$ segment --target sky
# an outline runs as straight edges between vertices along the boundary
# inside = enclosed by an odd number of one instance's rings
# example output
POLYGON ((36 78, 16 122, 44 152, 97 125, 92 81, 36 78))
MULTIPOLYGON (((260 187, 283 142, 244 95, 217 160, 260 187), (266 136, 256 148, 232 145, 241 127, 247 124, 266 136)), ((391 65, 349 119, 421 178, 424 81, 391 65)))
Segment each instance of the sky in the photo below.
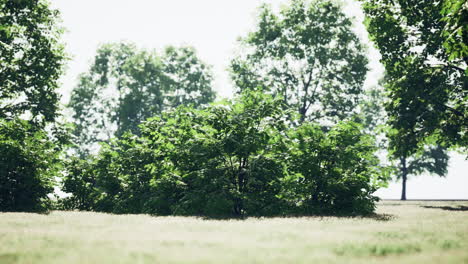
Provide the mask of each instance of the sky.
MULTIPOLYGON (((198 55, 203 61, 213 67, 214 79, 214 87, 219 97, 232 97, 233 88, 227 70, 229 62, 233 57, 238 46, 237 40, 255 28, 255 19, 259 6, 265 2, 276 8, 288 2, 284 0, 196 0, 82 0, 78 1, 62 0, 51 0, 52 6, 61 12, 62 24, 66 31, 62 38, 70 58, 65 75, 61 79, 62 104, 68 102, 71 91, 76 84, 78 75, 87 71, 99 45, 104 43, 124 41, 134 42, 138 47, 160 51, 167 45, 183 46, 188 45, 195 47, 198 55)), ((407 184, 407 199, 468 199, 468 161, 460 154, 452 153, 448 175, 444 178, 427 175, 418 176, 410 179, 407 184)), ((365 86, 370 87, 376 84, 383 71, 382 65, 378 62, 380 55, 368 40, 368 36, 362 23, 363 15, 358 3, 349 0, 344 3, 344 10, 347 15, 355 17, 354 31, 368 47, 369 69, 365 86)), ((399 199, 401 190, 401 183, 390 183, 388 188, 381 189, 375 194, 385 199, 399 199)))

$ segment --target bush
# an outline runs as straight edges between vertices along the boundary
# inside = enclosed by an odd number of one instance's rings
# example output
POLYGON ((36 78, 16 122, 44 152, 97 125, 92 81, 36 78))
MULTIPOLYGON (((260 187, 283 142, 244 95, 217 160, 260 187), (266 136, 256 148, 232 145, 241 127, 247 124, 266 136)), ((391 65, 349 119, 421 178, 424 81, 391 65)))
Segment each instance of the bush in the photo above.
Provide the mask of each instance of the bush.
POLYGON ((129 134, 123 137, 119 140, 114 141, 109 144, 104 144, 99 154, 95 157, 91 156, 86 159, 71 158, 66 164, 67 174, 62 181, 62 191, 74 194, 61 200, 61 204, 64 209, 72 209, 96 211, 120 213, 140 213, 145 211, 144 209, 146 201, 152 197, 148 195, 152 193, 150 181, 152 177, 145 166, 150 163, 150 156, 143 152, 148 149, 145 149, 140 146, 137 138, 129 134))
POLYGON ((74 194, 68 201, 76 200, 74 208, 120 213, 145 213, 161 215, 192 215, 214 217, 228 217, 329 214, 363 215, 373 212, 376 198, 371 195, 384 180, 378 166, 373 139, 361 132, 361 127, 355 123, 343 122, 327 131, 320 126, 308 123, 295 128, 288 120, 289 113, 285 112, 281 101, 257 92, 244 92, 240 98, 233 102, 225 102, 198 110, 187 107, 182 107, 153 118, 141 125, 141 138, 129 134, 104 147, 99 155, 84 163, 78 170, 72 162, 63 189, 74 194))
POLYGON ((0 119, 0 211, 16 211, 43 212, 49 210, 52 204, 47 195, 53 192, 54 188, 55 179, 60 169, 59 157, 60 151, 57 143, 50 139, 44 130, 33 127, 29 122, 18 119, 10 120, 0 119))
POLYGON ((171 181, 173 186, 179 186, 180 199, 175 203, 173 213, 180 214, 212 216, 217 217, 276 214, 280 213, 277 205, 280 201, 276 196, 280 190, 279 179, 283 170, 281 161, 274 158, 281 150, 281 139, 277 133, 286 129, 279 101, 253 93, 242 96, 242 103, 226 103, 209 107, 203 110, 194 110, 190 108, 180 108, 149 121, 142 126, 142 135, 148 139, 148 146, 158 157, 159 162, 150 165, 153 169, 166 168, 158 172, 158 177, 171 181))
POLYGON ((375 181, 384 181, 378 166, 379 160, 374 154, 376 148, 372 137, 361 133, 361 128, 357 123, 349 122, 341 122, 326 133, 317 125, 305 124, 290 132, 290 171, 291 175, 288 179, 288 188, 296 191, 289 197, 297 206, 298 211, 302 214, 368 214, 374 211, 374 203, 378 198, 371 195, 379 188, 375 181))

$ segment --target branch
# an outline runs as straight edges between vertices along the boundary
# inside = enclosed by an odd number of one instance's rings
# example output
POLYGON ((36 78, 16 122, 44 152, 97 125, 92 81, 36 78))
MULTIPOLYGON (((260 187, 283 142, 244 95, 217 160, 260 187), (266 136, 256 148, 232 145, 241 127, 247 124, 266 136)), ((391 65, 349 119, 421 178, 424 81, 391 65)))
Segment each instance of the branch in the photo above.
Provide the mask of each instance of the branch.
POLYGON ((451 68, 462 72, 463 73, 464 73, 466 69, 464 69, 458 66, 449 64, 448 63, 446 64, 431 64, 434 66, 441 66, 451 68))
POLYGON ((324 72, 323 69, 320 71, 319 70, 320 74, 318 77, 316 83, 315 81, 315 86, 313 91, 311 95, 311 100, 310 100, 308 105, 306 107, 306 112, 309 109, 313 102, 315 102, 315 98, 314 100, 315 95, 320 83, 321 83, 320 80, 322 79, 323 73, 324 72))
POLYGON ((467 117, 461 112, 457 110, 442 103, 436 102, 435 102, 436 104, 441 106, 447 109, 448 110, 449 110, 458 116, 465 118, 467 117))
MULTIPOLYGON (((312 80, 313 69, 312 68, 309 74, 307 83, 302 82, 304 83, 304 91, 305 91, 303 103, 302 109, 303 107, 305 110, 306 104, 307 99, 306 101, 306 99, 308 94, 308 90, 311 82, 312 80)), ((313 93, 314 94, 315 92, 316 86, 313 93)))

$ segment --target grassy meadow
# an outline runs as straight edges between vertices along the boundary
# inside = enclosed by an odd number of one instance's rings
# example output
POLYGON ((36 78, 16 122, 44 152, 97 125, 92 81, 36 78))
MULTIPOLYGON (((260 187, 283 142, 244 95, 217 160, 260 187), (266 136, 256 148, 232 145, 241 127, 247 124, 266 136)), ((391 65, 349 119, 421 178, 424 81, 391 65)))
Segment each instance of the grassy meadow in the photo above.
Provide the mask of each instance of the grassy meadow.
POLYGON ((233 263, 428 263, 468 263, 468 201, 406 201, 383 201, 378 204, 377 217, 369 218, 307 217, 295 218, 252 218, 245 220, 208 220, 191 217, 154 217, 146 215, 115 215, 86 212, 66 212, 56 211, 47 215, 23 213, 0 213, 0 264, 25 263, 233 263))

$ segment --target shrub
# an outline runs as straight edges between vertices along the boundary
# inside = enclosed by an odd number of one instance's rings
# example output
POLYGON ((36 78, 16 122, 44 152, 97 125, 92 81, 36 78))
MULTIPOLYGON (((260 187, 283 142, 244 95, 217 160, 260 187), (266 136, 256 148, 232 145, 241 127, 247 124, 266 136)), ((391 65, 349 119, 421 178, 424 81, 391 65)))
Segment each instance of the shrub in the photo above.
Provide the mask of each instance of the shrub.
POLYGON ((280 213, 277 206, 280 202, 276 196, 280 190, 280 179, 283 169, 282 161, 275 158, 281 151, 282 142, 278 132, 286 130, 280 101, 257 93, 246 93, 241 99, 241 103, 224 102, 223 104, 214 105, 203 110, 194 110, 190 108, 181 108, 150 120, 142 126, 143 134, 149 141, 149 148, 159 155, 160 162, 149 165, 155 169, 159 166, 166 169, 159 172, 158 177, 172 180, 174 186, 180 185, 182 194, 172 213, 180 214, 218 216, 235 216, 276 214, 280 213))
POLYGON ((57 176, 60 169, 59 157, 60 151, 57 143, 50 139, 45 131, 41 129, 33 127, 29 122, 18 119, 10 120, 0 119, 0 211, 23 211, 42 212, 50 209, 51 203, 48 196, 54 189, 55 176, 57 176))
POLYGON ((298 127, 287 121, 290 113, 286 112, 280 100, 257 92, 246 91, 234 102, 227 101, 198 110, 188 107, 180 107, 149 120, 141 125, 141 138, 129 134, 103 147, 100 153, 89 161, 69 167, 69 173, 64 182, 64 189, 75 194, 69 198, 79 210, 81 206, 87 209, 118 213, 145 213, 161 215, 192 215, 214 217, 270 216, 296 214, 306 215, 317 214, 344 214, 348 215, 367 214, 373 212, 376 198, 371 195, 385 179, 378 167, 373 138, 362 133, 359 124, 344 121, 328 131, 316 124, 305 123, 298 127))
POLYGON ((290 131, 290 159, 289 166, 291 175, 288 180, 288 189, 295 190, 292 197, 300 213, 305 214, 368 214, 374 211, 374 203, 378 198, 371 195, 379 188, 378 183, 384 180, 378 166, 379 160, 374 154, 376 148, 372 137, 362 133, 361 128, 357 123, 349 122, 342 122, 325 133, 318 125, 306 124, 290 131))

